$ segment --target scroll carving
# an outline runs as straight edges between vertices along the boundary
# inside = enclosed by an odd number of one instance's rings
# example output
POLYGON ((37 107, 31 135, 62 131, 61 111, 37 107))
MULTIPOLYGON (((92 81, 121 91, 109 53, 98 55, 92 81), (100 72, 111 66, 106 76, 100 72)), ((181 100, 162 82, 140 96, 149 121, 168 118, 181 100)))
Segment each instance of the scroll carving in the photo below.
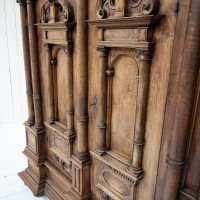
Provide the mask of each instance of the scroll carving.
POLYGON ((68 1, 64 0, 60 1, 56 0, 48 0, 44 5, 42 8, 41 13, 41 23, 47 23, 64 22, 72 22, 74 18, 74 13, 71 5, 68 1))
POLYGON ((144 15, 149 15, 156 14, 156 13, 158 10, 159 4, 159 0, 120 0, 116 2, 115 0, 98 0, 97 6, 96 13, 97 18, 101 19, 106 18, 113 17, 117 16, 116 12, 122 12, 124 15, 121 17, 125 16, 129 16, 144 15), (117 4, 120 4, 121 7, 119 8, 117 4), (125 10, 120 10, 123 9, 125 10))
POLYGON ((106 18, 109 16, 111 16, 115 14, 115 0, 98 0, 97 5, 97 13, 96 11, 97 18, 101 19, 106 18))
POLYGON ((72 171, 71 170, 71 164, 69 164, 64 161, 60 158, 54 153, 52 153, 52 157, 55 162, 64 170, 68 172, 72 171))

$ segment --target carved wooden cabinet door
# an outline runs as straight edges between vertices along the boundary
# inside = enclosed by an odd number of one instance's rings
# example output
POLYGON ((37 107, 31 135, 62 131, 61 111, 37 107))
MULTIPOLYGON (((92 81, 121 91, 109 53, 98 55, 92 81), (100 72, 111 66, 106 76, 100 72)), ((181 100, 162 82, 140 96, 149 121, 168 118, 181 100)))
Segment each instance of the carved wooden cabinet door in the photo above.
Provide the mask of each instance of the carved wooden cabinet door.
POLYGON ((200 160, 199 143, 199 85, 198 81, 200 44, 200 4, 198 0, 184 0, 180 2, 171 0, 25 0, 17 0, 20 6, 28 107, 28 118, 25 124, 27 143, 24 153, 28 160, 28 167, 18 174, 32 191, 35 196, 47 195, 50 200, 84 200, 88 199, 107 200, 167 200, 188 199, 199 200, 200 189, 199 166, 200 160))

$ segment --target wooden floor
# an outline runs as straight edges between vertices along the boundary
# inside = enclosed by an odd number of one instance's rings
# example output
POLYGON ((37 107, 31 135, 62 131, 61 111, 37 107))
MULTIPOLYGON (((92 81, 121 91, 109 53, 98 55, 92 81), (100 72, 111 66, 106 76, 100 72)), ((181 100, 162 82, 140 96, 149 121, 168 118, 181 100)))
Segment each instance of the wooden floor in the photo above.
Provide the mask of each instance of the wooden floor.
POLYGON ((20 178, 18 177, 17 173, 24 170, 27 166, 27 161, 25 157, 26 156, 23 156, 21 152, 22 152, 25 146, 25 132, 22 123, 18 124, 14 124, 0 125, 0 132, 1 136, 0 145, 0 200, 37 200, 35 199, 41 200, 45 200, 49 199, 45 196, 38 198, 34 197, 28 187, 24 185, 24 184, 20 178))

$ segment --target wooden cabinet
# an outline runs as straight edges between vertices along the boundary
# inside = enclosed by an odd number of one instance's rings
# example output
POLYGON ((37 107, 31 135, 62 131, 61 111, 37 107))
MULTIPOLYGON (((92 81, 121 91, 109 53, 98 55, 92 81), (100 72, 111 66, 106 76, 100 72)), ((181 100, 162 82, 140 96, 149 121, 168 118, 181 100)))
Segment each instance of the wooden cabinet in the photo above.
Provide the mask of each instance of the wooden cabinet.
POLYGON ((161 200, 193 199, 199 200, 200 193, 199 182, 200 145, 199 132, 199 73, 200 33, 199 23, 200 12, 198 0, 184 0, 180 2, 172 0, 29 0, 17 0, 20 6, 28 107, 29 115, 25 124, 27 143, 24 153, 28 160, 28 168, 18 174, 32 191, 35 196, 47 195, 52 200, 102 199, 127 200, 161 200))

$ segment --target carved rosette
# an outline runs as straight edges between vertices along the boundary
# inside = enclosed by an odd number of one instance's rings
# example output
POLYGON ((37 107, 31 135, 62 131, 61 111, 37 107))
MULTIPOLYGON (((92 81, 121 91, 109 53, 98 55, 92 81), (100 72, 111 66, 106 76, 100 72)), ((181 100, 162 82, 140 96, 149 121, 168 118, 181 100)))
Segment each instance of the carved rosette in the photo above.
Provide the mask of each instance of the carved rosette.
POLYGON ((47 23, 64 22, 72 22, 74 19, 74 13, 71 5, 68 1, 64 0, 48 0, 43 6, 41 12, 41 23, 47 23))

